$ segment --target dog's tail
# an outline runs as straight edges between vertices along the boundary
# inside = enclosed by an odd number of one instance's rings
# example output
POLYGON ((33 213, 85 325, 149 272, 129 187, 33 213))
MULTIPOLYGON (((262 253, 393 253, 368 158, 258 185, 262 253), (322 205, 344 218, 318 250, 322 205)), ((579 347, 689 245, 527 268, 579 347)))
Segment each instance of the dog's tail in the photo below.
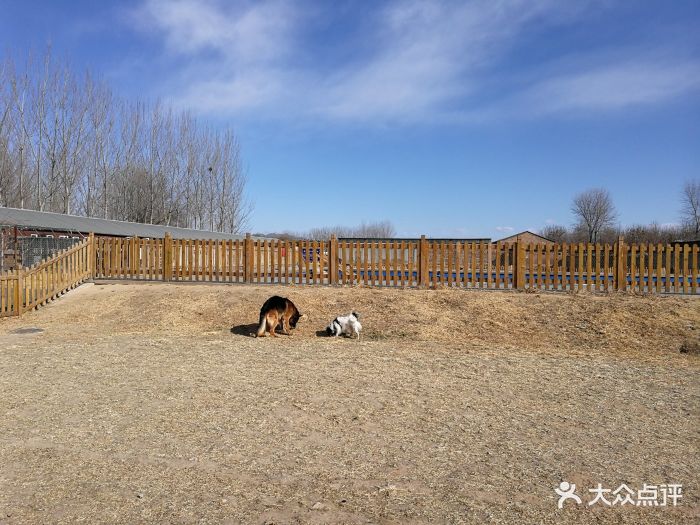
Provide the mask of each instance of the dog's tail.
POLYGON ((360 318, 360 314, 357 312, 353 311, 352 314, 356 319, 359 319, 360 318))
POLYGON ((256 333, 256 337, 263 337, 265 332, 266 326, 266 317, 265 313, 261 310, 259 319, 259 323, 258 328, 256 333))

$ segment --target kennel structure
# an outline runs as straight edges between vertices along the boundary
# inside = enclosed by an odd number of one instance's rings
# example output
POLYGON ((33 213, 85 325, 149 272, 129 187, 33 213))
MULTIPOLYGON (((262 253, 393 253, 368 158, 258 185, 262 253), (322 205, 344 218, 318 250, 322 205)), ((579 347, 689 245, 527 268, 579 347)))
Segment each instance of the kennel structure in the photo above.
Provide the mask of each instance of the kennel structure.
POLYGON ((163 225, 146 224, 23 209, 0 207, 0 271, 14 270, 21 267, 29 267, 42 261, 63 250, 73 247, 92 233, 99 237, 128 239, 135 237, 147 240, 152 239, 162 239, 168 234, 174 239, 211 239, 223 241, 232 241, 245 239, 242 235, 231 234, 163 225))

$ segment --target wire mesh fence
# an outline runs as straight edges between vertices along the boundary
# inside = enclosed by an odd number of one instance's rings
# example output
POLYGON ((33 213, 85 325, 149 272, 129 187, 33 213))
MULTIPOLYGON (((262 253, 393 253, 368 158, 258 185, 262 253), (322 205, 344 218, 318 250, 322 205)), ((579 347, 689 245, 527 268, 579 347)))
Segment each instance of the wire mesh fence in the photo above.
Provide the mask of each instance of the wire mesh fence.
POLYGON ((19 265, 26 268, 39 263, 44 260, 53 256, 60 251, 72 247, 81 241, 79 237, 22 237, 15 239, 6 237, 0 245, 0 271, 5 271, 14 269, 19 265))
POLYGON ((24 237, 17 240, 19 252, 22 262, 22 267, 29 267, 51 257, 60 251, 71 247, 79 243, 81 239, 77 237, 63 238, 35 237, 24 237))

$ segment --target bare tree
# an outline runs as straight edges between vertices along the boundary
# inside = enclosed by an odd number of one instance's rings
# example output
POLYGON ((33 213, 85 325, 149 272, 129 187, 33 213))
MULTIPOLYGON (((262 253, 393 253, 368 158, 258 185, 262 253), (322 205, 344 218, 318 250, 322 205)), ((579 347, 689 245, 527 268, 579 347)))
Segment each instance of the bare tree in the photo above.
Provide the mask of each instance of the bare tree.
POLYGON ((540 234, 544 237, 548 238, 557 243, 566 242, 569 235, 569 232, 565 226, 557 225, 547 225, 541 230, 540 234))
POLYGON ((610 195, 607 190, 600 188, 588 190, 579 194, 574 198, 571 209, 577 218, 579 226, 587 230, 588 242, 597 242, 600 232, 605 228, 612 226, 616 217, 616 211, 610 195))
POLYGON ((700 180, 690 180, 685 183, 682 191, 681 198, 682 205, 681 212, 681 217, 683 221, 691 231, 695 239, 700 238, 700 180))
POLYGON ((113 219, 200 228, 239 233, 244 227, 253 207, 246 198, 246 177, 243 170, 239 143, 231 130, 204 127, 186 112, 178 112, 161 103, 147 104, 141 101, 127 101, 116 98, 108 86, 88 73, 79 76, 66 64, 55 61, 48 51, 42 61, 29 60, 18 69, 10 57, 0 62, 0 205, 67 213, 79 213, 113 219))
POLYGON ((396 232, 395 228, 391 222, 387 220, 383 221, 368 223, 362 223, 355 233, 355 237, 376 238, 390 238, 395 236, 396 232))
POLYGON ((14 109, 14 138, 13 143, 17 150, 19 159, 16 178, 17 180, 17 199, 20 208, 24 207, 26 199, 25 168, 25 162, 27 147, 27 109, 28 85, 29 83, 28 74, 18 75, 16 73, 10 79, 12 90, 14 109))
MULTIPOLYGON (((602 228, 597 237, 596 242, 613 244, 621 234, 626 242, 641 244, 645 243, 658 244, 667 244, 676 242, 680 239, 690 239, 693 234, 689 226, 667 225, 660 225, 656 223, 646 225, 640 224, 628 226, 624 228, 610 227, 602 228)), ((576 225, 572 230, 561 226, 548 226, 541 231, 542 235, 551 239, 558 243, 567 242, 588 242, 588 229, 582 225, 576 225)))
POLYGON ((109 89, 95 81, 89 75, 87 79, 88 115, 89 125, 87 143, 87 157, 88 169, 80 188, 81 193, 82 211, 89 217, 101 215, 98 210, 102 200, 100 193, 104 191, 101 179, 105 176, 104 165, 107 159, 109 144, 109 137, 114 123, 110 109, 112 95, 109 89))
POLYGON ((14 169, 12 155, 11 137, 13 132, 11 128, 13 121, 11 112, 12 104, 12 95, 10 87, 10 73, 7 69, 11 66, 7 61, 3 61, 0 65, 0 206, 10 206, 11 200, 14 169))
POLYGON ((350 227, 337 225, 337 226, 316 227, 309 230, 308 234, 302 234, 301 237, 313 239, 327 239, 334 235, 339 238, 346 237, 355 237, 355 229, 350 227))
POLYGON ((339 238, 344 237, 371 238, 390 238, 395 236, 396 232, 393 224, 389 221, 377 221, 379 222, 365 223, 363 222, 360 226, 354 227, 341 226, 319 227, 311 229, 308 234, 301 234, 301 237, 307 237, 313 239, 327 239, 334 235, 339 238))

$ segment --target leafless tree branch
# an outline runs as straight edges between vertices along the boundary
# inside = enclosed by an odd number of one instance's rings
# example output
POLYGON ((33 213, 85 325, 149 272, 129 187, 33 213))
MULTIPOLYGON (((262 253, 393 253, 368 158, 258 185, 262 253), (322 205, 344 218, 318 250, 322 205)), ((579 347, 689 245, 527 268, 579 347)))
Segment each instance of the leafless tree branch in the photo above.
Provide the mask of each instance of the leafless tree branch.
POLYGON ((577 217, 579 226, 583 227, 587 230, 589 242, 596 242, 601 231, 605 228, 612 226, 616 217, 616 211, 610 195, 607 190, 600 188, 594 188, 576 195, 573 201, 571 209, 575 216, 577 217))
POLYGON ((242 167, 240 146, 232 130, 206 128, 185 112, 179 113, 160 103, 126 102, 115 97, 108 86, 90 74, 78 75, 67 65, 56 62, 48 49, 42 61, 30 59, 19 68, 10 57, 0 62, 0 205, 126 220, 239 233, 246 226, 252 207, 246 196, 246 178, 242 167))

